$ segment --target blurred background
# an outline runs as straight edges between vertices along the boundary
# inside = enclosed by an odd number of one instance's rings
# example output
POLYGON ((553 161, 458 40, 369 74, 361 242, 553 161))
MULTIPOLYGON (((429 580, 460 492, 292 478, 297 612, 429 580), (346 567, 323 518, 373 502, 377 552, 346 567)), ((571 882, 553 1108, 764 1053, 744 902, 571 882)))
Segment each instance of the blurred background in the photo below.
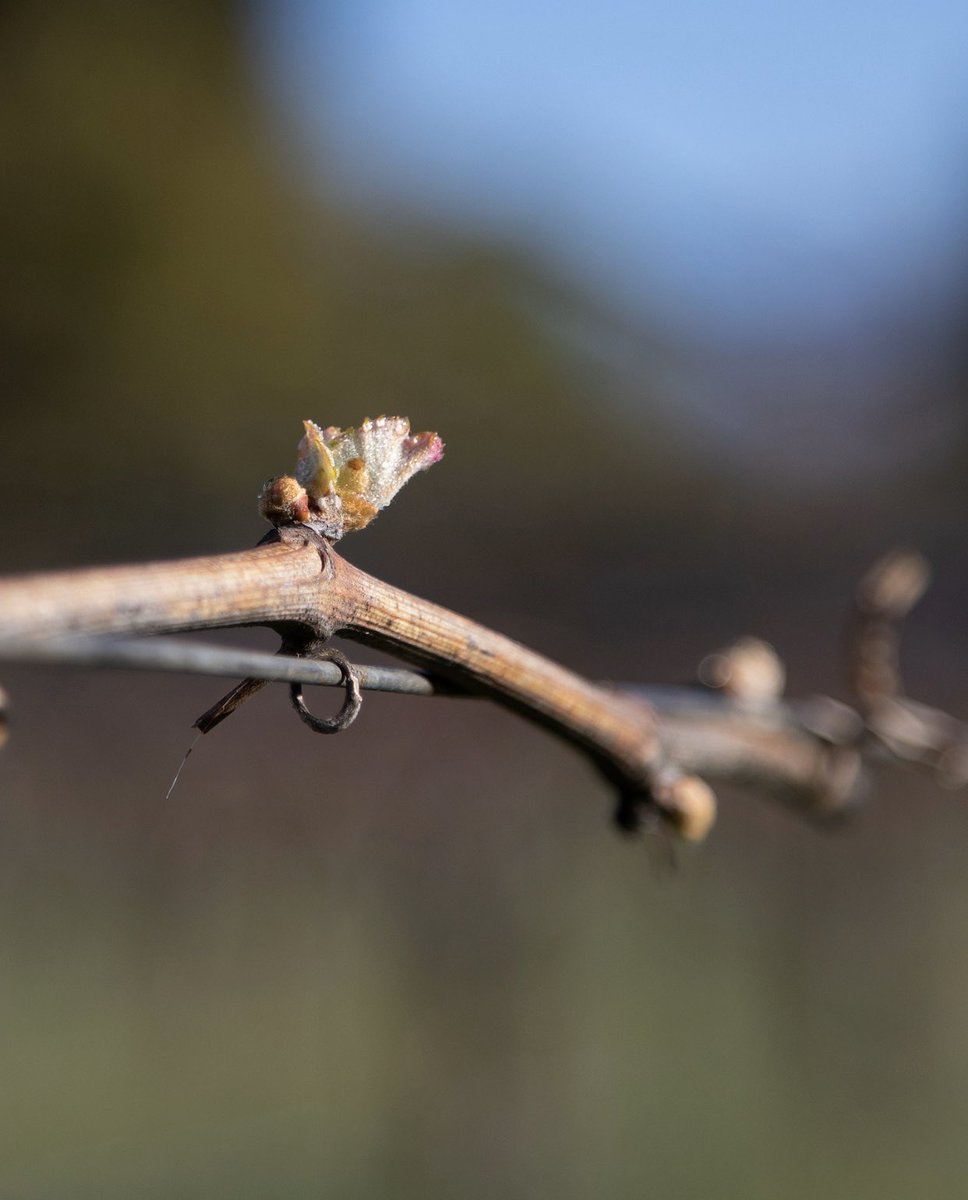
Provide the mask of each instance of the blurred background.
MULTIPOLYGON (((909 622, 905 668, 911 694, 965 715, 968 275, 968 8, 945 0, 795 4, 357 0, 75 5, 56 1, 0 8, 0 426, 3 572, 238 550, 262 536, 255 498, 265 477, 291 469, 303 417, 341 425, 397 411, 444 436, 447 457, 341 551, 359 566, 492 625, 594 677, 659 682, 688 680, 701 656, 741 632, 769 638, 788 662, 791 692, 843 695, 842 621, 856 577, 890 544, 912 542, 935 563, 936 587, 909 622)), ((3 668, 13 733, 0 762, 0 1195, 13 1197, 252 1196, 961 1197, 968 1159, 967 801, 911 774, 877 776, 867 806, 849 826, 821 831, 746 794, 727 794, 711 841, 664 871, 664 850, 612 834, 607 790, 570 749, 484 703, 372 696, 348 733, 323 742, 293 718, 283 689, 270 689, 199 744, 170 800, 163 800, 196 718, 226 687, 215 681, 3 668)), ((272 648, 265 630, 227 639, 272 648)))

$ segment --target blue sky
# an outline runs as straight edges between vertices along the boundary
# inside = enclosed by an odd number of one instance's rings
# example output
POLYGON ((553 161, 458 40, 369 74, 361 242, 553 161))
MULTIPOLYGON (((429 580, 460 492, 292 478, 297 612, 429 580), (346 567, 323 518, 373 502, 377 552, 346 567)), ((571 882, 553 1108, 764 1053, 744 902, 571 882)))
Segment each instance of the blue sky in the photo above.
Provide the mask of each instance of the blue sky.
POLYGON ((254 7, 253 52, 286 133, 279 145, 291 167, 357 205, 392 214, 409 208, 443 224, 521 244, 602 297, 632 331, 659 332, 690 351, 668 368, 643 359, 643 372, 700 438, 750 465, 814 479, 881 472, 943 449, 951 416, 912 410, 942 368, 949 332, 937 316, 964 294, 968 241, 968 4, 945 0, 736 0, 730 2, 599 0, 279 0, 254 7))
POLYGON ((535 246, 622 302, 716 329, 782 325, 823 328, 856 318, 894 294, 930 298, 951 284, 951 243, 963 224, 968 133, 968 5, 928 0, 696 3, 530 1, 359 0, 343 3, 281 0, 263 10, 262 29, 269 78, 304 146, 324 154, 354 198, 379 206, 405 202, 452 222, 481 226, 535 246))

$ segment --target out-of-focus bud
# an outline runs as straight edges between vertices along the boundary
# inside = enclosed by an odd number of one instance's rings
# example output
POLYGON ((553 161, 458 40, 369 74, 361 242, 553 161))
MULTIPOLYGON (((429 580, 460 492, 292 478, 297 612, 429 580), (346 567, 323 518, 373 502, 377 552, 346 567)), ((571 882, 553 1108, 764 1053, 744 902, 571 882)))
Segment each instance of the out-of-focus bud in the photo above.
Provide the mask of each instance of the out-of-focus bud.
POLYGON ((785 669, 774 649, 764 641, 751 637, 744 637, 703 659, 699 668, 699 679, 705 686, 721 690, 738 704, 752 708, 765 708, 779 699, 785 686, 785 669))
POLYGON ((874 564, 863 577, 857 589, 856 600, 861 611, 868 614, 881 614, 893 619, 903 617, 921 598, 929 585, 931 572, 927 560, 916 551, 899 548, 891 551, 874 564))

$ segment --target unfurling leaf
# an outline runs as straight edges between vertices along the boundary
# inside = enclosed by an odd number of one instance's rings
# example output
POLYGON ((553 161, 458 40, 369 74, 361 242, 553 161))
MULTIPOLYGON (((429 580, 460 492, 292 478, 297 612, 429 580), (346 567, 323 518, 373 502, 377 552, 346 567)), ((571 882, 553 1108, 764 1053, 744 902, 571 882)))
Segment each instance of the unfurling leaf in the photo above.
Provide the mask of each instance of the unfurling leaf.
POLYGON ((372 421, 368 417, 358 429, 322 428, 310 420, 304 422, 305 433, 299 444, 295 478, 285 475, 268 481, 260 497, 261 514, 274 525, 299 523, 309 525, 333 542, 345 533, 364 528, 414 474, 438 461, 443 456, 443 443, 436 433, 427 432, 411 435, 407 418, 382 416, 372 421))

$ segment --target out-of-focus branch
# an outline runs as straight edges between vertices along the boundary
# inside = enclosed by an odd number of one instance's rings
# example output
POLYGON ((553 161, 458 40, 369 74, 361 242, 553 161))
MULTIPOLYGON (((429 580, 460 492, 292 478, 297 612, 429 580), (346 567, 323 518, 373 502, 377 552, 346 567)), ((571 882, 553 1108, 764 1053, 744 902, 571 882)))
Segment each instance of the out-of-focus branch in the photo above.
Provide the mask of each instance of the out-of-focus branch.
POLYGON ((862 578, 855 596, 850 653, 851 683, 868 733, 898 758, 932 767, 945 785, 958 786, 968 783, 968 727, 945 712, 906 697, 900 669, 900 635, 902 622, 927 589, 930 579, 930 566, 920 554, 908 549, 897 549, 882 557, 862 578))
POLYGON ((896 698, 903 693, 900 671, 900 633, 903 620, 922 597, 930 583, 930 566, 916 551, 898 548, 879 559, 864 575, 856 590, 850 642, 850 672, 852 688, 862 708, 871 713, 884 698, 896 698))

